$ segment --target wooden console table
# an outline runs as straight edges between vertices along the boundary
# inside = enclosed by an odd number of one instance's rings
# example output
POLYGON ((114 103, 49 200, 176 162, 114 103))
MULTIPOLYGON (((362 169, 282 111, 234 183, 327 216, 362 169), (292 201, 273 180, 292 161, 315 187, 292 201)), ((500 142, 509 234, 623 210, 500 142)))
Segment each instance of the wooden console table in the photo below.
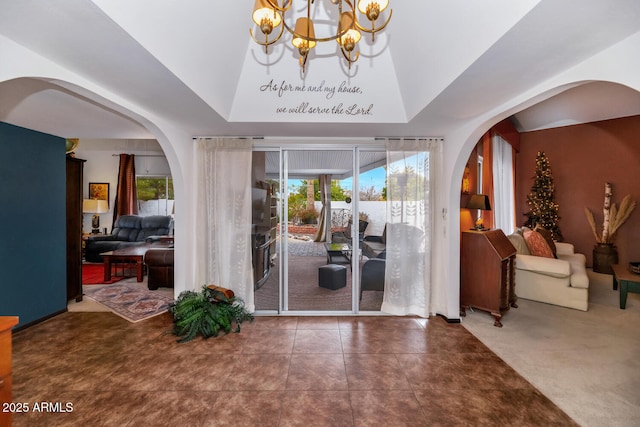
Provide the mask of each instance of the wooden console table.
MULTIPOLYGON (((8 403, 12 402, 12 385, 11 366, 12 344, 12 327, 18 324, 18 317, 12 316, 0 316, 0 404, 8 403)), ((5 412, 0 409, 0 426, 11 426, 11 411, 5 412)))

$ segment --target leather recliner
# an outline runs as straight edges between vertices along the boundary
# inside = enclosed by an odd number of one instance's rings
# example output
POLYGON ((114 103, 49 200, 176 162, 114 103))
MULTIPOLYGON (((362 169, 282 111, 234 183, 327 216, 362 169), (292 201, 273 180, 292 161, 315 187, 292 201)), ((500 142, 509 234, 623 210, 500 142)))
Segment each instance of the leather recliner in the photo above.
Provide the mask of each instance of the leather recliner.
POLYGON ((156 249, 150 249, 146 251, 144 258, 144 262, 147 267, 148 276, 147 285, 149 290, 155 290, 161 287, 174 287, 174 250, 169 248, 160 248, 156 249))
POLYGON ((102 256, 99 254, 106 252, 155 241, 157 236, 171 235, 173 232, 173 220, 171 216, 164 216, 158 215, 142 217, 135 215, 123 215, 117 218, 113 229, 110 235, 98 236, 89 236, 86 242, 85 251, 85 260, 88 262, 102 262, 102 256))

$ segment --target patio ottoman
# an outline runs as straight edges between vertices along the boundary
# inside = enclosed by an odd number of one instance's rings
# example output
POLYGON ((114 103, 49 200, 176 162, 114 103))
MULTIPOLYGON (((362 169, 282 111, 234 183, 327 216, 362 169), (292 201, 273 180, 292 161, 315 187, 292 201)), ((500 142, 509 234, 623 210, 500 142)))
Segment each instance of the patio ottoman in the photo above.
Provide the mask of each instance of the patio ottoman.
POLYGON ((318 271, 319 279, 319 286, 328 289, 335 290, 346 286, 347 267, 342 265, 332 264, 328 264, 323 266, 319 267, 318 271))

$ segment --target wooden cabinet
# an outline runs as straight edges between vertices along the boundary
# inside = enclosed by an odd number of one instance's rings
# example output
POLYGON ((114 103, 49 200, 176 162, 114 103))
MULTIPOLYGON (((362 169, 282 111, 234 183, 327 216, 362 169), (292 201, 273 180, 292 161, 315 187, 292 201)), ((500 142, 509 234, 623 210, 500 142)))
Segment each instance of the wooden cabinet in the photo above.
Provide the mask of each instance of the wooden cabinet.
POLYGON ((465 316, 467 308, 475 308, 490 312, 495 319, 494 326, 502 327, 501 316, 512 307, 517 307, 517 297, 515 293, 515 260, 516 250, 501 229, 482 231, 467 231, 462 233, 461 250, 461 276, 460 293, 461 315, 465 316))
POLYGON ((4 404, 12 402, 12 385, 11 366, 12 344, 12 340, 11 336, 13 327, 18 323, 18 318, 13 316, 0 316, 0 405, 3 405, 0 409, 0 426, 11 426, 11 412, 2 410, 4 408, 4 404))
POLYGON ((82 190, 83 182, 83 167, 85 160, 74 158, 67 155, 66 162, 66 232, 67 254, 67 301, 74 299, 77 301, 82 301, 82 234, 83 218, 82 210, 83 194, 82 190))

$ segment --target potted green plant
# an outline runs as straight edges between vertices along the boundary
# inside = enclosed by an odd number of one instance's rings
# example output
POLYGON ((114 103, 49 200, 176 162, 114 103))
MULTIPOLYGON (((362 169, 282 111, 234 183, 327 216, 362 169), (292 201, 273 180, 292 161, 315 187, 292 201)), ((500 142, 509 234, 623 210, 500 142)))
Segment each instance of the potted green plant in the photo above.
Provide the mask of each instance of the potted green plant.
POLYGON ((611 183, 605 183, 605 195, 603 211, 603 219, 602 232, 599 233, 593 213, 585 206, 585 213, 596 241, 596 245, 593 251, 593 272, 612 274, 611 265, 618 263, 618 255, 615 240, 617 232, 629 217, 636 206, 636 202, 632 200, 629 193, 623 198, 619 208, 610 200, 613 194, 611 183))
POLYGON ((217 336, 220 331, 228 332, 240 332, 240 324, 244 321, 253 321, 253 315, 246 310, 243 300, 235 296, 231 290, 211 285, 205 285, 201 292, 191 291, 183 291, 174 302, 169 305, 169 312, 173 315, 174 324, 172 332, 179 337, 178 342, 187 342, 199 335, 206 339, 217 336))

